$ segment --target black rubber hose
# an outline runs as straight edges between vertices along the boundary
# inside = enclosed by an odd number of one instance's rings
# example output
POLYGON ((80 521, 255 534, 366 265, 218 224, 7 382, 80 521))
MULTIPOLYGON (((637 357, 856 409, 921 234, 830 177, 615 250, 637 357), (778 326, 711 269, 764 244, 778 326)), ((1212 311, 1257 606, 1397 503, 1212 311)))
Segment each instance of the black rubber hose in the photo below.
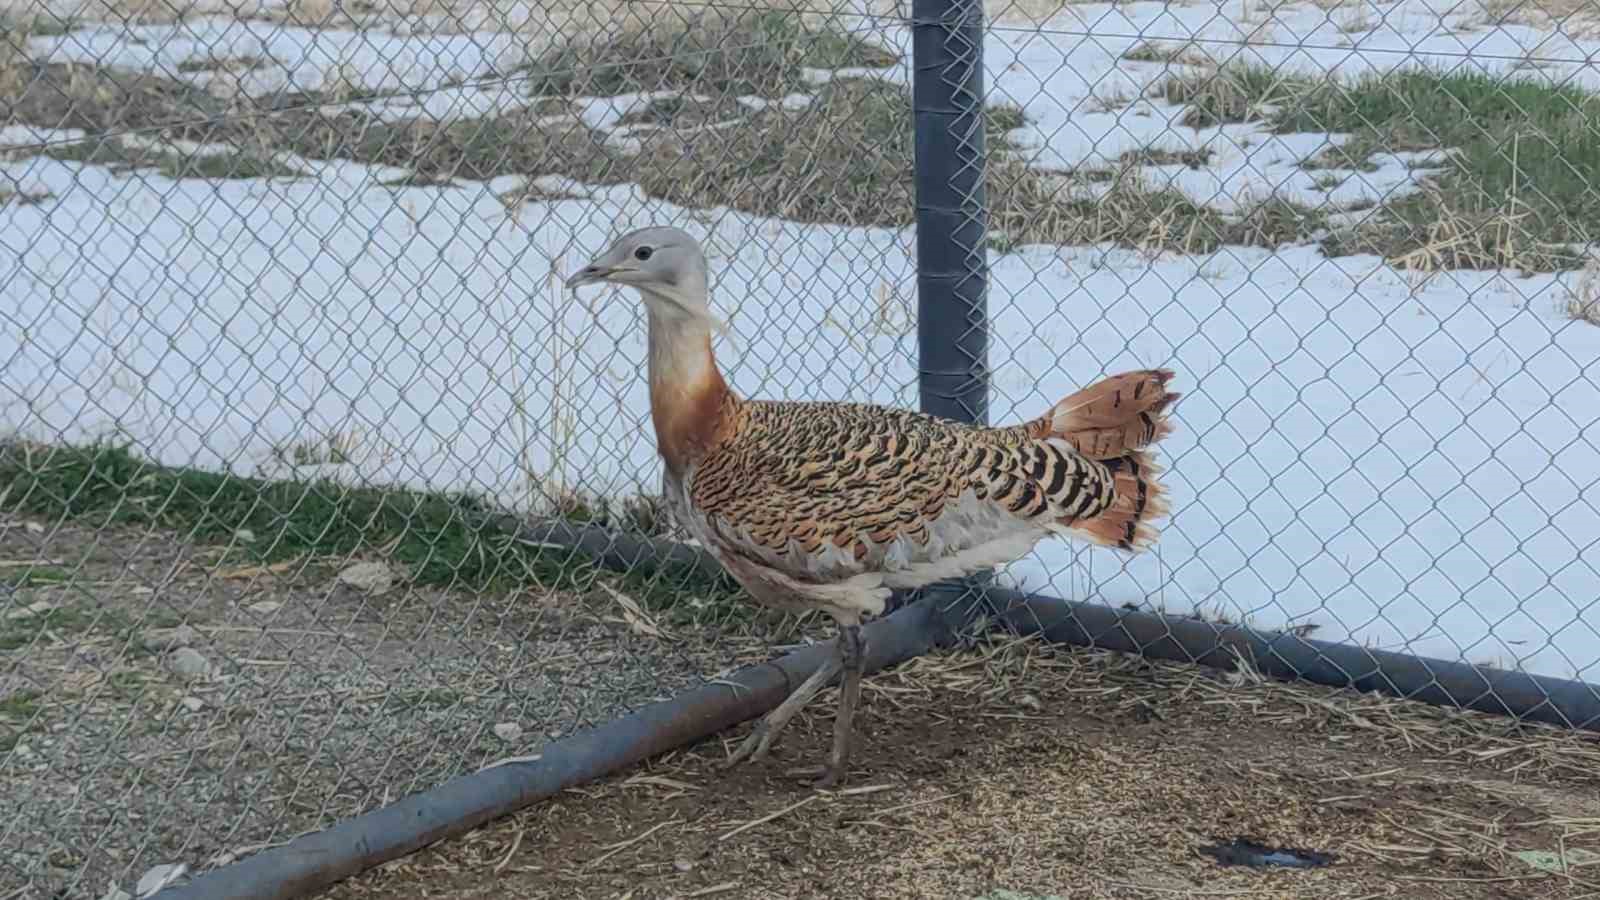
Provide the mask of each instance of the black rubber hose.
MULTIPOLYGON (((748 667, 715 684, 708 684, 545 746, 534 760, 501 765, 458 777, 439 786, 209 872, 184 885, 170 887, 153 896, 161 900, 288 900, 306 895, 372 867, 472 829, 550 797, 563 790, 614 773, 646 759, 705 738, 772 710, 834 651, 831 644, 815 644, 766 663, 748 667)), ((963 622, 931 598, 922 598, 866 626, 868 672, 891 666, 929 651, 949 639, 963 622)))

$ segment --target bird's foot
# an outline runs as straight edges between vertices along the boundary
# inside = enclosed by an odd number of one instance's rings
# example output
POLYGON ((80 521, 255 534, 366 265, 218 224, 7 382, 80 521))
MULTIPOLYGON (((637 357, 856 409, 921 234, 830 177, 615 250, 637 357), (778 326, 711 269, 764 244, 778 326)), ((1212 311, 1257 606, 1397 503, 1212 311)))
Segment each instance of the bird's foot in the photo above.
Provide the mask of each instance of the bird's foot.
POLYGON ((813 783, 818 790, 830 790, 842 785, 847 777, 847 771, 845 766, 831 762, 823 770, 821 776, 813 783))
POLYGON ((777 737, 787 723, 787 718, 776 722, 769 716, 758 721, 753 729, 732 755, 721 763, 721 768, 725 770, 745 761, 758 762, 766 757, 777 737))

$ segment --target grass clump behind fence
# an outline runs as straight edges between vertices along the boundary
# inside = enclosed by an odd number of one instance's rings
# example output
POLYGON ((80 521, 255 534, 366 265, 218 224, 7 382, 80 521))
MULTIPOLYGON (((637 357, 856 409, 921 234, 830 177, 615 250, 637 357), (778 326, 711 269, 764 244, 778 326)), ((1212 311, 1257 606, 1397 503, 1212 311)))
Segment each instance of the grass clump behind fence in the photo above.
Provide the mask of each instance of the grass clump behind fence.
POLYGON ((807 25, 797 12, 767 9, 702 9, 686 14, 682 7, 664 7, 647 22, 625 22, 623 31, 594 40, 573 41, 553 49, 524 67, 531 93, 609 96, 642 91, 691 91, 711 95, 777 97, 810 90, 804 69, 883 68, 896 64, 898 55, 851 35, 807 25))
MULTIPOLYGON (((409 171, 398 183, 450 186, 458 179, 482 182, 500 176, 560 175, 588 185, 638 183, 648 194, 692 208, 724 207, 811 224, 907 228, 915 219, 915 144, 909 88, 871 73, 900 63, 897 54, 854 37, 807 25, 795 14, 766 11, 708 16, 705 30, 663 22, 661 28, 559 47, 531 65, 529 82, 536 95, 528 105, 477 118, 404 117, 376 107, 382 100, 366 94, 335 104, 313 91, 252 97, 216 97, 197 84, 158 73, 129 73, 85 63, 23 63, 28 71, 6 99, 10 120, 44 128, 74 128, 89 133, 87 140, 53 145, 38 152, 63 161, 154 171, 172 178, 293 178, 307 161, 348 161, 409 171), (614 123, 598 125, 575 115, 581 99, 642 91, 658 94, 614 123), (172 142, 204 145, 203 153, 172 142), (119 136, 137 130, 138 142, 119 136)), ((1153 186, 1129 164, 1106 193, 1112 173, 1056 173, 1029 165, 1029 149, 1012 135, 1028 123, 1020 107, 992 104, 983 109, 989 153, 988 188, 997 245, 1102 243, 1148 250, 1208 252, 1231 242, 1265 246, 1305 239, 1305 233, 1239 226, 1172 190, 1153 186)))
POLYGON ((1348 139, 1302 161, 1303 167, 1373 171, 1379 155, 1430 150, 1448 151, 1441 172, 1424 180, 1421 190, 1396 195, 1360 226, 1337 233, 1324 247, 1329 254, 1376 253, 1405 268, 1511 268, 1544 271, 1581 267, 1582 247, 1600 238, 1600 97, 1574 87, 1467 71, 1407 70, 1367 75, 1352 82, 1283 75, 1260 65, 1237 65, 1202 75, 1179 76, 1165 83, 1168 100, 1189 105, 1182 122, 1196 128, 1259 120, 1276 132, 1345 134, 1348 139))

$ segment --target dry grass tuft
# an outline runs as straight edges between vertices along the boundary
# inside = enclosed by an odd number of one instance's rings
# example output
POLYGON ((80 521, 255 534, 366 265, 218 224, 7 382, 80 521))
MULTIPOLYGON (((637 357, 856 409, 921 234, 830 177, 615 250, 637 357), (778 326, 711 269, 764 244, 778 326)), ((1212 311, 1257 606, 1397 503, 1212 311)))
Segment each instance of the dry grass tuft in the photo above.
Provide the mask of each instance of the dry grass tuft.
POLYGON ((747 116, 749 109, 730 97, 692 97, 677 95, 654 99, 642 109, 629 113, 620 120, 621 125, 665 126, 679 128, 698 128, 732 121, 747 116))
POLYGON ((1331 256, 1366 253, 1384 256, 1394 267, 1427 273, 1450 269, 1491 270, 1507 269, 1528 272, 1561 271, 1582 265, 1582 254, 1567 242, 1546 240, 1532 212, 1514 201, 1501 206, 1474 209, 1436 183, 1425 182, 1421 191, 1385 206, 1384 214, 1364 220, 1360 226, 1334 235, 1324 249, 1331 256))
MULTIPOLYGON (((720 127, 680 127, 674 118, 665 123, 668 127, 644 137, 635 175, 648 192, 677 203, 700 208, 723 206, 800 221, 866 225, 902 225, 912 221, 914 205, 909 97, 902 88, 872 79, 840 79, 819 88, 809 105, 797 110, 774 105, 720 127)), ((992 145, 1005 145, 992 115, 990 127, 992 145)))
MULTIPOLYGON (((1111 173, 1096 171, 1041 178, 1024 176, 999 194, 999 202, 990 210, 993 233, 1004 236, 1002 244, 1039 243, 1062 245, 1112 245, 1148 253, 1209 254, 1229 245, 1273 248, 1302 241, 1325 225, 1325 215, 1275 198, 1254 204, 1242 215, 1227 216, 1199 204, 1177 189, 1154 184, 1136 165, 1111 173)), ((1012 173, 1005 171, 996 174, 1002 179, 1012 173)))
POLYGON ((1168 166, 1180 165, 1193 169, 1200 169, 1207 165, 1215 154, 1212 150, 1203 148, 1179 150, 1152 146, 1125 152, 1118 159, 1118 164, 1123 167, 1168 166))
POLYGON ((27 88, 33 65, 27 49, 29 42, 38 32, 36 20, 28 18, 0 17, 0 98, 11 98, 23 93, 27 88))
MULTIPOLYGON (((914 152, 909 95, 904 88, 874 79, 839 79, 821 88, 807 107, 794 111, 773 105, 749 117, 717 126, 680 129, 674 119, 659 131, 636 135, 643 143, 636 168, 627 176, 654 195, 694 208, 725 206, 797 221, 867 226, 905 226, 914 222, 914 152)), ((991 156, 987 166, 991 225, 996 245, 1106 243, 1148 251, 1209 252, 1229 243, 1264 239, 1267 230, 1233 225, 1174 190, 1154 188, 1130 168, 1104 185, 1104 173, 1053 175, 1029 166, 1005 133, 1023 123, 1019 109, 992 106, 987 112, 991 156)))
POLYGON ((1327 253, 1377 253, 1398 266, 1426 271, 1444 268, 1516 268, 1531 272, 1570 269, 1583 263, 1576 249, 1596 240, 1595 222, 1600 213, 1600 133, 1592 127, 1600 99, 1581 90, 1534 80, 1455 71, 1403 70, 1346 82, 1281 76, 1265 66, 1232 66, 1214 73, 1170 78, 1164 86, 1169 101, 1188 104, 1182 122, 1196 128, 1257 120, 1276 133, 1348 133, 1349 140, 1304 162, 1306 168, 1374 169, 1376 154, 1449 148, 1450 152, 1438 173, 1426 177, 1420 189, 1390 199, 1380 212, 1326 244, 1327 253))
POLYGON ((1175 104, 1186 104, 1188 108, 1180 121, 1183 125, 1193 128, 1207 128, 1223 124, 1257 121, 1268 118, 1272 107, 1291 102, 1312 90, 1313 84, 1302 77, 1281 75, 1267 66, 1226 66, 1216 71, 1168 78, 1162 86, 1166 101, 1175 104))
POLYGON ((1197 44, 1189 43, 1171 45, 1160 42, 1144 41, 1124 52, 1122 58, 1129 61, 1144 62, 1157 62, 1186 65, 1198 67, 1215 67, 1216 60, 1197 44))
POLYGON ((1600 262, 1592 259, 1578 277, 1575 284, 1569 291, 1569 296, 1565 305, 1565 312, 1568 317, 1600 327, 1600 262))
POLYGON ((1591 0, 1482 0, 1484 22, 1492 26, 1519 25, 1542 29, 1558 28, 1562 34, 1574 38, 1591 38, 1600 34, 1600 7, 1591 0))
POLYGON ((1374 29, 1376 22, 1367 6, 1363 4, 1346 10, 1337 17, 1337 27, 1340 32, 1346 34, 1364 33, 1374 29))
POLYGON ((580 39, 552 49, 524 66, 531 91, 537 94, 574 94, 608 96, 639 91, 677 90, 722 96, 755 95, 772 98, 811 91, 803 69, 882 68, 896 64, 898 56, 873 44, 840 32, 808 25, 799 14, 758 8, 733 10, 716 7, 688 12, 672 9, 643 27, 628 27, 590 39, 580 39))
MULTIPOLYGON (((825 751, 834 688, 800 714, 769 762, 720 771, 714 766, 737 732, 671 753, 339 885, 334 898, 411 895, 423 884, 447 884, 467 894, 493 883, 495 891, 533 898, 604 895, 623 883, 638 896, 844 896, 868 882, 875 897, 1043 897, 1121 898, 1267 896, 1297 900, 1428 895, 1470 900, 1523 896, 1575 899, 1593 889, 1586 870, 1535 870, 1515 855, 1524 848, 1559 848, 1574 859, 1596 844, 1600 750, 1591 737, 1390 699, 994 635, 962 651, 922 656, 866 681, 854 778, 845 790, 817 792, 783 773, 825 751), (1238 838, 1332 854, 1333 867, 1292 870, 1218 866, 1196 849, 1238 838)), ((760 651, 738 654, 742 663, 766 658, 760 651)))

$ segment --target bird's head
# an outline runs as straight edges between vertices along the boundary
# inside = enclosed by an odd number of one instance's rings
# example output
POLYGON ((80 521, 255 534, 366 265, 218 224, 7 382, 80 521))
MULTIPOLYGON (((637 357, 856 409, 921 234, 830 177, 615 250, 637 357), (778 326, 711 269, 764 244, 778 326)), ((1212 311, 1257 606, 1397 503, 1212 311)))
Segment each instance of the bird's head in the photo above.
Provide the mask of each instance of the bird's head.
POLYGON ((703 319, 715 324, 708 305, 707 262, 699 244, 687 233, 677 228, 661 226, 636 230, 620 237, 606 250, 567 279, 566 286, 573 291, 584 285, 602 282, 635 287, 651 312, 668 320, 703 319))

